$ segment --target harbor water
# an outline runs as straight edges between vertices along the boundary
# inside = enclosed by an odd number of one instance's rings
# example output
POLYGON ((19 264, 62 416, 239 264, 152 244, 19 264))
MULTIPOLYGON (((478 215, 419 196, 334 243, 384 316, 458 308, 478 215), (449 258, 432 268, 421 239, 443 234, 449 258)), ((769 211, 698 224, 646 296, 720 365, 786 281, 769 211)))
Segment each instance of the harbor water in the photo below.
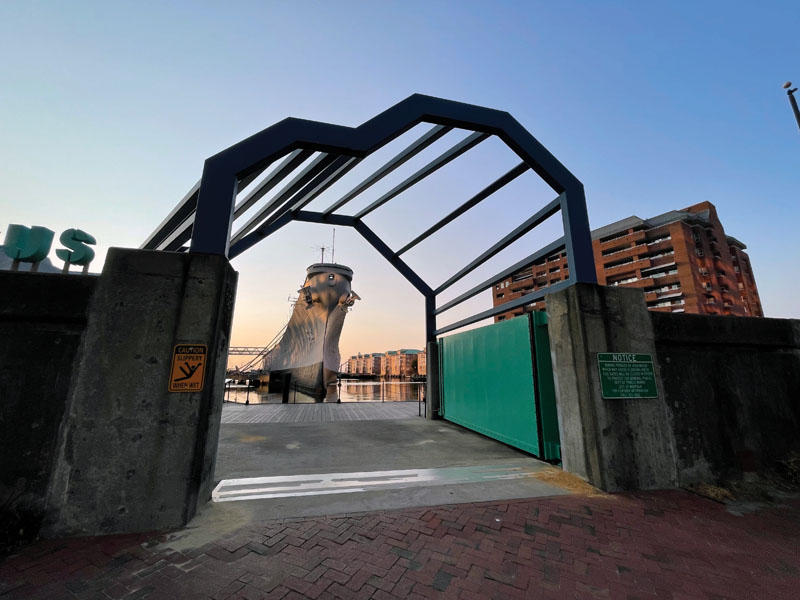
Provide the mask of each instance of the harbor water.
MULTIPOLYGON (((394 380, 353 380, 341 379, 341 386, 332 383, 328 388, 324 402, 418 402, 424 393, 425 382, 394 380)), ((225 401, 245 404, 249 398, 249 404, 281 403, 282 395, 278 393, 267 393, 264 388, 247 387, 243 385, 234 385, 226 388, 224 397, 225 401)), ((315 399, 293 390, 289 394, 289 403, 314 403, 315 399)))

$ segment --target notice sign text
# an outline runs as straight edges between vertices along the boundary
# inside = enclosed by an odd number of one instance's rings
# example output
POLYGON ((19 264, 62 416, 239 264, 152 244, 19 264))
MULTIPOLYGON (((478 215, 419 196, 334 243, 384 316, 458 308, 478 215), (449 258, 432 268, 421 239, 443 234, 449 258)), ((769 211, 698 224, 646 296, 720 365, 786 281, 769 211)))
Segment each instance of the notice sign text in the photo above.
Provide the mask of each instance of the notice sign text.
POLYGON ((174 347, 170 376, 169 392, 197 392, 203 390, 207 353, 207 344, 182 344, 174 347))
POLYGON ((618 353, 598 353, 597 357, 601 384, 602 398, 607 399, 640 398, 657 398, 657 389, 652 354, 618 353))

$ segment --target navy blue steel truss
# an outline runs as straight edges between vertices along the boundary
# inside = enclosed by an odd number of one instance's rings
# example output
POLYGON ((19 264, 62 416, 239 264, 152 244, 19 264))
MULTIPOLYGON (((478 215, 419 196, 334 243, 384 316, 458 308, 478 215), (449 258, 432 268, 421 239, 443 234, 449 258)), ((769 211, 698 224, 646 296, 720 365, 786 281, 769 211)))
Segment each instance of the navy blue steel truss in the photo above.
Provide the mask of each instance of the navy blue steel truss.
POLYGON ((189 252, 219 254, 234 258, 290 222, 299 221, 352 227, 425 297, 426 341, 434 341, 436 336, 542 299, 546 294, 576 282, 597 282, 584 193, 581 182, 507 112, 416 94, 355 128, 293 118, 288 118, 240 142, 206 160, 201 178, 141 247, 145 249, 179 251, 189 244, 189 252), (559 195, 437 287, 430 287, 400 256, 528 170, 532 169, 559 195), (515 152, 522 162, 401 248, 394 252, 362 219, 431 174, 494 135, 515 152), (496 284, 537 259, 565 248, 570 271, 570 279, 437 329, 435 317, 496 284), (439 307, 435 306, 438 295, 560 210, 565 236, 439 307), (429 123, 433 127, 321 213, 303 209, 365 158, 420 123, 429 123), (354 215, 338 214, 339 209, 455 128, 474 132, 354 215), (280 184, 284 185, 242 226, 232 235, 233 222, 280 184), (281 161, 257 186, 237 201, 238 191, 250 185, 277 161, 281 161))

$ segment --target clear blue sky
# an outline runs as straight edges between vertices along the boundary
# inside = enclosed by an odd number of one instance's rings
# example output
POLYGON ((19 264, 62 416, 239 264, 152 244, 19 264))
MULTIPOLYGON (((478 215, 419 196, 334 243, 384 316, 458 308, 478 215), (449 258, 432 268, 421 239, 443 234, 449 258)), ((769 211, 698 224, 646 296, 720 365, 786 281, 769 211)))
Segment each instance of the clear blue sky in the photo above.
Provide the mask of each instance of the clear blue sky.
MULTIPOLYGON (((98 268, 108 246, 137 247, 200 175, 204 158, 289 115, 355 126, 412 93, 418 92, 509 110, 585 184, 591 224, 594 228, 635 213, 643 218, 705 200, 715 203, 727 232, 747 243, 766 315, 800 318, 797 233, 800 222, 800 136, 781 85, 788 78, 800 83, 800 3, 796 2, 278 2, 6 2, 0 7, 0 231, 10 222, 85 229, 99 238, 98 268)), ((422 345, 422 303, 412 288, 349 232, 337 231, 337 256, 356 270, 355 289, 365 298, 349 318, 342 344, 343 353, 422 345)), ((311 247, 330 239, 330 229, 298 225, 251 251, 233 264, 241 273, 234 343, 264 343, 286 318, 286 297, 298 288, 305 266, 316 257, 311 247)), ((440 216, 515 163, 504 148, 488 147, 405 200, 375 214, 369 224, 398 246, 424 228, 425 213, 440 216)), ((512 188, 507 195, 408 259, 435 284, 533 211, 512 188)), ((532 250, 525 246, 498 259, 495 270, 532 250)), ((536 203, 551 198, 530 180, 536 203)), ((470 306, 484 309, 490 301, 487 295, 470 306)))

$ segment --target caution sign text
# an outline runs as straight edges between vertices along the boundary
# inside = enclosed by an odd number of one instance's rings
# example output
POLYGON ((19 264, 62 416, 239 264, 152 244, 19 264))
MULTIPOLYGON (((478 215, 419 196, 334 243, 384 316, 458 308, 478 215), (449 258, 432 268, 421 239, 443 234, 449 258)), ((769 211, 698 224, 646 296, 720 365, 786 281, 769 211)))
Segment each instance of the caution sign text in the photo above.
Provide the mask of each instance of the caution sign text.
POLYGON ((207 344, 182 344, 174 347, 170 376, 169 392, 195 392, 202 391, 204 384, 204 378, 207 355, 207 344))

